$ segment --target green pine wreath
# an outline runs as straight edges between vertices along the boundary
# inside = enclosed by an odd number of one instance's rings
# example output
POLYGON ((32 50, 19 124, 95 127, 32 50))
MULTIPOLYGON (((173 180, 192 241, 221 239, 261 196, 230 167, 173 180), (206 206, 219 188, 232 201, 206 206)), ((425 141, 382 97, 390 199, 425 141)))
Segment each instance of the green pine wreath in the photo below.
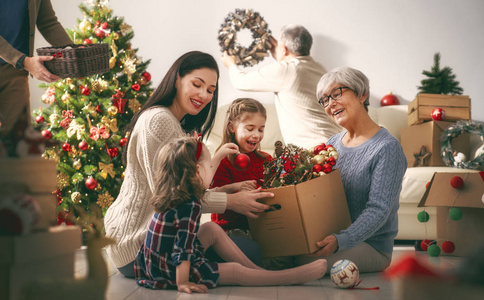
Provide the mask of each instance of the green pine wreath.
POLYGON ((482 138, 484 138, 484 130, 482 124, 477 124, 471 121, 459 120, 454 124, 450 126, 442 133, 441 138, 441 151, 443 160, 446 165, 450 167, 455 167, 465 169, 478 169, 484 162, 484 153, 469 161, 459 162, 455 162, 453 157, 454 151, 451 145, 452 139, 466 132, 469 133, 478 135, 482 138))
POLYGON ((218 34, 219 43, 222 52, 227 51, 229 55, 236 57, 236 65, 252 66, 260 62, 267 56, 269 56, 268 51, 272 46, 269 40, 272 32, 268 29, 268 25, 259 13, 249 9, 236 9, 235 12, 229 13, 221 27, 218 34), (239 43, 237 41, 237 32, 243 29, 249 29, 252 34, 253 40, 249 47, 244 47, 239 43))

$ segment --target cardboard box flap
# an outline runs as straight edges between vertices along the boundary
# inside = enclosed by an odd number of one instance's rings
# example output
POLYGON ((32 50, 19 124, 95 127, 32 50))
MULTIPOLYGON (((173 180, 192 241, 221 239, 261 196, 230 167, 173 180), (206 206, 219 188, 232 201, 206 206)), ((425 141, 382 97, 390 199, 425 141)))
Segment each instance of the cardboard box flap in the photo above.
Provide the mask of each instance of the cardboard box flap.
POLYGON ((455 207, 484 208, 484 204, 482 201, 482 197, 484 193, 484 172, 470 172, 468 173, 435 173, 432 178, 418 206, 455 207), (464 180, 464 184, 462 188, 458 189, 453 188, 450 183, 453 176, 459 176, 464 180))
POLYGON ((306 233, 309 252, 311 253, 319 249, 315 243, 323 239, 330 234, 337 233, 351 225, 351 220, 349 214, 345 195, 343 185, 341 180, 340 171, 336 169, 332 172, 315 179, 296 185, 296 191, 299 201, 299 206, 301 213, 303 225, 306 233), (327 226, 320 226, 321 220, 327 226))

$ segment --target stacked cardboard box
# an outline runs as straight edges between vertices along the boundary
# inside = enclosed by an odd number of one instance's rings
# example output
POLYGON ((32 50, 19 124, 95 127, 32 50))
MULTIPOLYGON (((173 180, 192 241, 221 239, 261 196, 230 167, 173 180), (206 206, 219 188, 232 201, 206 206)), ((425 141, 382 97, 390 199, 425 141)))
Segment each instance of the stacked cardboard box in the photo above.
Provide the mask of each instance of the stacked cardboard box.
POLYGON ((256 219, 248 219, 252 237, 262 246, 264 257, 273 257, 308 254, 318 250, 316 243, 331 234, 336 233, 350 225, 351 221, 339 170, 335 170, 330 173, 314 179, 295 185, 281 187, 267 190, 275 194, 274 198, 265 198, 260 201, 269 205, 274 209, 263 213, 256 219))
POLYGON ((431 115, 434 108, 442 108, 445 112, 447 121, 455 121, 463 119, 466 120, 471 120, 471 101, 468 96, 454 95, 428 94, 418 94, 414 100, 408 105, 408 125, 410 126, 427 121, 431 121, 432 119, 431 115))

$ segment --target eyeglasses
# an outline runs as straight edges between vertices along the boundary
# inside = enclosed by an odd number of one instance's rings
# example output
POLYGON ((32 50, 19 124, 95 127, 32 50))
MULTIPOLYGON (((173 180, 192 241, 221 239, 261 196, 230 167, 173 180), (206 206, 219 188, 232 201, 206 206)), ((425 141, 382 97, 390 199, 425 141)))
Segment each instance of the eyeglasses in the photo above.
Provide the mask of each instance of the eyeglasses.
POLYGON ((342 97, 343 89, 352 89, 348 87, 339 87, 335 89, 327 96, 324 96, 318 100, 318 102, 322 107, 326 108, 329 104, 329 102, 330 98, 336 101, 342 97))

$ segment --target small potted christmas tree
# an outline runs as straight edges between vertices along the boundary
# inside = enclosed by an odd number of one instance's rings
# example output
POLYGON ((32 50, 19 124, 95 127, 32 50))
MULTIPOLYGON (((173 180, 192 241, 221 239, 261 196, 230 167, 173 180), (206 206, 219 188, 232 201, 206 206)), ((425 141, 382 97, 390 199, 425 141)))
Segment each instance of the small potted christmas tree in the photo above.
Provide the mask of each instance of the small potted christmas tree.
POLYGON ((408 124, 409 126, 427 121, 434 120, 440 121, 441 120, 454 121, 462 119, 470 119, 470 98, 467 96, 462 96, 463 90, 459 85, 455 75, 450 67, 446 66, 442 68, 440 66, 440 53, 434 53, 434 63, 430 70, 425 70, 421 73, 428 77, 421 81, 421 86, 418 86, 419 93, 413 101, 409 104, 408 111, 408 124))

